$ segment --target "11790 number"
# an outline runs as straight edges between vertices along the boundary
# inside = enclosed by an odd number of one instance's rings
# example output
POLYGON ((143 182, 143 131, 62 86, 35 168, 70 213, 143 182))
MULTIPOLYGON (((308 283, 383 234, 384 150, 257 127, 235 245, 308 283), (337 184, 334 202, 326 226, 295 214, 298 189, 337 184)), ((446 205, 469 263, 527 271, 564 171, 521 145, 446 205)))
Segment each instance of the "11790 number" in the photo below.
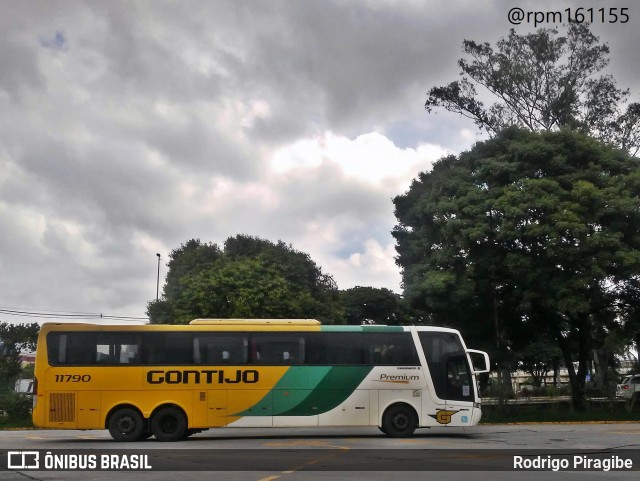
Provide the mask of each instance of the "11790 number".
POLYGON ((87 374, 83 375, 75 374, 77 375, 65 374, 55 374, 55 382, 68 383, 84 382, 88 382, 91 380, 91 376, 87 374))

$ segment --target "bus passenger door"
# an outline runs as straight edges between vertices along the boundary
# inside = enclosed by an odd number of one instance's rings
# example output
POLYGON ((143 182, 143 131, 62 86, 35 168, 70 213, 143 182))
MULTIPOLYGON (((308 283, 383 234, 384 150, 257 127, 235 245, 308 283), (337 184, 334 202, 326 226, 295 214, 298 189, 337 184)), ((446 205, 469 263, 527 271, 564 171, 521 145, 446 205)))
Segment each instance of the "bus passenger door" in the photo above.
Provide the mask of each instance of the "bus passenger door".
POLYGON ((445 412, 441 413, 439 422, 446 424, 452 423, 456 426, 461 426, 470 425, 474 407, 474 393, 473 378, 466 354, 454 354, 446 357, 446 407, 445 412))
POLYGON ((424 357, 423 368, 425 360, 428 373, 426 391, 422 397, 422 426, 463 426, 467 423, 471 424, 474 395, 474 391, 471 381, 472 377, 465 352, 459 337, 456 333, 450 332, 423 330, 413 332, 419 339, 424 357))

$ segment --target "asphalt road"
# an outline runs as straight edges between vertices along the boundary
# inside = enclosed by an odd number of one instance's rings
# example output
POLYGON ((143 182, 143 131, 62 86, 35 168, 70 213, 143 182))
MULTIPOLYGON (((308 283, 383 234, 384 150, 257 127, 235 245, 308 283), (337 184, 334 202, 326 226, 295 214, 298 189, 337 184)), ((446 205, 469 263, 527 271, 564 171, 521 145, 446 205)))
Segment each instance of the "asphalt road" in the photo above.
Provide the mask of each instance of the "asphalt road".
POLYGON ((198 434, 182 442, 162 443, 152 439, 135 443, 115 443, 105 431, 24 430, 0 432, 1 480, 9 481, 87 479, 92 481, 132 479, 139 480, 246 480, 250 481, 349 480, 392 481, 425 479, 450 480, 567 480, 640 479, 640 423, 610 423, 604 424, 554 424, 484 425, 473 428, 444 428, 418 431, 413 438, 394 439, 384 436, 375 428, 217 429, 198 434), (26 452, 25 467, 33 463, 33 452, 38 453, 41 468, 49 452, 48 462, 73 468, 75 463, 101 466, 129 467, 129 471, 102 471, 6 469, 10 461, 13 468, 21 466, 20 457, 8 459, 8 451, 26 452), (557 471, 535 471, 531 463, 546 461, 561 469, 557 471), (607 463, 632 463, 632 469, 625 466, 619 471, 605 471, 607 463), (516 455, 524 469, 513 470, 516 455), (584 463, 592 463, 587 471, 577 471, 584 463), (153 471, 131 468, 151 466, 153 471), (569 469, 562 469, 563 458, 569 465, 569 469))

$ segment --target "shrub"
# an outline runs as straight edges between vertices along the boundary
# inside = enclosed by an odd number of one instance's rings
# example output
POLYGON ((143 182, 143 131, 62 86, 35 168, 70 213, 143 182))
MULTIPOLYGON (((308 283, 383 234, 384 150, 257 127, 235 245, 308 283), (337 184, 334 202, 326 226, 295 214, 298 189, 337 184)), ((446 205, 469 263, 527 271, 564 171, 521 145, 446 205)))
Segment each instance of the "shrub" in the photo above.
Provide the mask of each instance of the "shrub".
POLYGON ((31 417, 32 403, 32 395, 17 393, 13 391, 6 391, 1 393, 0 394, 0 413, 3 423, 13 423, 27 420, 31 417))

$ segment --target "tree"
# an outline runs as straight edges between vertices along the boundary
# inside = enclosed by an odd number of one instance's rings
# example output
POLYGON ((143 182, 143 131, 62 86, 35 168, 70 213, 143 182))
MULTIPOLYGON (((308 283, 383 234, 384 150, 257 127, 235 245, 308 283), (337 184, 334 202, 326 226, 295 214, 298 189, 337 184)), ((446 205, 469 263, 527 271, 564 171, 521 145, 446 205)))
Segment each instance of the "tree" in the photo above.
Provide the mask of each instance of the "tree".
POLYGON ((192 276, 212 265, 222 257, 222 252, 217 245, 209 243, 203 243, 198 239, 191 239, 169 254, 168 271, 163 289, 163 294, 161 299, 149 302, 147 310, 147 314, 152 323, 160 323, 167 324, 175 322, 178 314, 174 311, 174 304, 184 291, 184 286, 180 285, 183 280, 192 276))
POLYGON ((0 325, 0 382, 8 386, 12 384, 21 372, 22 368, 19 356, 23 350, 35 350, 39 331, 39 324, 35 323, 27 324, 13 324, 2 322, 0 325))
POLYGON ((358 325, 371 323, 393 325, 405 324, 411 321, 409 313, 404 307, 400 296, 389 289, 357 286, 340 292, 340 297, 345 311, 346 323, 350 325, 358 325))
MULTIPOLYGON (((625 279, 619 280, 622 285, 619 289, 620 295, 620 306, 625 315, 626 322, 623 335, 624 339, 631 339, 637 353, 640 353, 640 276, 630 276, 625 279)), ((637 363, 640 368, 640 361, 637 363)))
POLYGON ((600 347, 604 333, 633 322, 622 307, 624 299, 630 297, 629 280, 640 275, 640 176, 637 159, 576 132, 567 131, 534 133, 512 128, 458 156, 445 157, 436 163, 431 172, 420 174, 407 193, 393 199, 399 224, 394 228, 406 299, 415 307, 419 307, 463 330, 467 338, 479 333, 494 341, 492 352, 504 366, 513 362, 513 343, 524 332, 551 337, 557 342, 571 381, 574 407, 583 408, 585 381, 590 353, 600 347))
POLYGON ((527 342, 522 348, 517 350, 515 357, 519 368, 530 375, 534 386, 539 387, 546 383, 546 379, 548 372, 552 370, 557 371, 562 356, 556 342, 551 339, 543 337, 538 337, 531 341, 527 342))
POLYGON ((430 90, 425 106, 430 113, 434 107, 441 107, 469 118, 492 136, 509 126, 518 126, 533 131, 552 131, 567 127, 590 135, 634 153, 640 148, 640 103, 630 103, 624 112, 621 107, 629 97, 629 91, 619 89, 611 75, 598 75, 608 64, 609 47, 591 33, 587 23, 569 23, 566 36, 559 36, 557 29, 541 29, 534 33, 519 35, 512 29, 508 37, 497 42, 495 50, 489 43, 477 43, 469 39, 463 42, 464 52, 472 57, 471 61, 460 59, 459 64, 462 70, 462 79, 430 90), (500 100, 487 108, 481 100, 476 85, 481 87, 500 100))
POLYGON ((198 239, 191 239, 177 249, 174 249, 169 255, 170 260, 168 264, 168 270, 166 278, 166 282, 163 288, 163 296, 167 299, 174 299, 181 293, 180 281, 184 278, 199 272, 205 266, 213 264, 221 258, 223 254, 217 245, 210 243, 203 243, 198 239))
POLYGON ((276 244, 269 241, 249 236, 240 235, 226 240, 223 250, 213 244, 203 244, 198 240, 191 240, 171 253, 167 281, 163 289, 163 299, 149 303, 147 313, 153 323, 187 322, 196 317, 227 318, 316 318, 328 323, 341 322, 342 316, 337 287, 332 277, 323 273, 307 254, 298 251, 281 241, 276 244))

